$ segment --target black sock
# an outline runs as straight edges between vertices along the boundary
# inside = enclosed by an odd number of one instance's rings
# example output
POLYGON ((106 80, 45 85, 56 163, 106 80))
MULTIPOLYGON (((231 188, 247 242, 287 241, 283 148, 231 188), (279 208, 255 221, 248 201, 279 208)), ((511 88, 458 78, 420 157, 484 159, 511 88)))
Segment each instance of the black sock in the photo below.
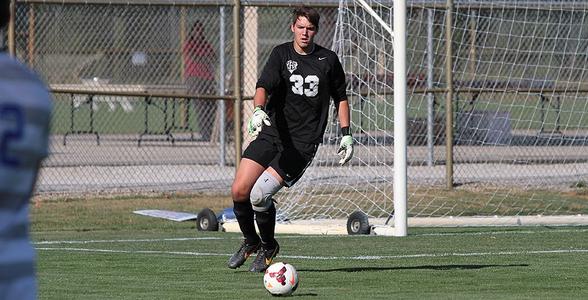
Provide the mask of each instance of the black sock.
POLYGON ((276 220, 276 212, 275 205, 272 203, 269 209, 265 212, 261 212, 255 211, 255 215, 256 221, 260 234, 262 243, 270 249, 272 249, 275 245, 275 241, 274 237, 276 220))
POLYGON ((237 220, 239 224, 240 229, 243 234, 247 244, 254 244, 259 243, 260 239, 256 232, 255 228, 254 217, 254 212, 251 205, 249 201, 244 202, 234 202, 234 206, 233 210, 237 220))

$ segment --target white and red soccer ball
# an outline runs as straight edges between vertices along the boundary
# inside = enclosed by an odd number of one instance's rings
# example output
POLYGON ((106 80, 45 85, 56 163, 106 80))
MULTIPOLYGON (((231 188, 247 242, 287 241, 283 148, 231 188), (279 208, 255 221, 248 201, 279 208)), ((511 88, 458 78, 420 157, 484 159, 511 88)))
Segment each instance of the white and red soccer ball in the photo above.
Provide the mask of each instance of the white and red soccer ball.
POLYGON ((287 263, 282 262, 278 262, 269 266, 266 270, 264 276, 264 285, 270 294, 277 296, 284 296, 292 294, 296 290, 298 286, 298 275, 296 269, 291 265, 287 263))

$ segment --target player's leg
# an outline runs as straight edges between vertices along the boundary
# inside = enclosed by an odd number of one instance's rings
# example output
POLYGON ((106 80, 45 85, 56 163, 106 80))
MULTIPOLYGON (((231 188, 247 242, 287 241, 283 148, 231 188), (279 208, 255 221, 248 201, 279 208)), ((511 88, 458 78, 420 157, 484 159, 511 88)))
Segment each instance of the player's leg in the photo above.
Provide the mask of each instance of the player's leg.
POLYGON ((213 125, 215 121, 216 111, 216 107, 217 103, 216 101, 204 100, 201 104, 199 115, 198 119, 200 120, 200 129, 203 141, 211 141, 213 129, 213 125))
MULTIPOLYGON (((196 122, 202 141, 210 141, 211 137, 213 124, 215 120, 216 106, 216 101, 211 101, 209 100, 196 98, 193 104, 195 114, 196 122)), ((207 80, 193 76, 187 78, 188 86, 188 92, 197 95, 205 95, 210 94, 211 89, 214 85, 214 81, 207 80)))
POLYGON ((247 158, 243 158, 237 171, 232 187, 232 197, 234 204, 234 210, 239 222, 239 224, 246 240, 250 242, 259 242, 259 237, 255 231, 254 222, 254 212, 250 200, 250 193, 253 186, 257 179, 264 172, 265 167, 254 161, 247 158))
POLYGON ((251 254, 257 252, 260 244, 260 239, 256 232, 254 220, 254 212, 250 202, 249 195, 251 188, 260 174, 264 171, 265 167, 250 159, 244 158, 241 161, 232 186, 233 210, 244 238, 243 243, 234 255, 230 259, 228 264, 229 268, 237 268, 241 266, 251 254))
POLYGON ((253 187, 250 195, 252 206, 255 213, 255 219, 261 238, 261 246, 262 250, 252 265, 250 271, 255 272, 259 272, 263 271, 268 267, 272 259, 279 253, 279 245, 274 237, 276 220, 276 208, 274 203, 273 196, 283 187, 283 180, 273 167, 269 167, 258 179, 253 187))
POLYGON ((254 207, 256 222, 261 236, 262 242, 260 251, 252 265, 250 271, 255 272, 263 272, 272 263, 273 259, 279 252, 280 247, 274 236, 275 232, 276 212, 274 201, 271 200, 273 195, 278 192, 282 186, 292 186, 302 175, 312 160, 317 149, 317 145, 304 144, 283 148, 270 163, 270 167, 260 177, 253 188, 252 192, 252 203, 255 202, 253 198, 258 197, 259 194, 263 195, 260 207, 254 207), (262 187, 263 193, 257 193, 258 187, 262 187))
POLYGON ((241 230, 244 236, 244 241, 238 250, 229 260, 229 268, 239 268, 251 254, 257 251, 261 240, 257 234, 255 228, 254 213, 250 199, 250 195, 252 188, 257 180, 264 171, 269 163, 277 152, 274 148, 272 143, 261 136, 249 144, 245 151, 234 179, 232 187, 232 197, 234 205, 233 209, 241 230))

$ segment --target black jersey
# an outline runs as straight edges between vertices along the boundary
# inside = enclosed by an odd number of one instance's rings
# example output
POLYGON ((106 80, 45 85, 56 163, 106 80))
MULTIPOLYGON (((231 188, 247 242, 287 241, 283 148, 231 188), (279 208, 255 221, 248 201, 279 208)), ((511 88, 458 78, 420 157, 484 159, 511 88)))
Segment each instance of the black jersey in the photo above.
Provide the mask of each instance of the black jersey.
POLYGON ((314 51, 306 55, 302 55, 296 52, 291 41, 277 46, 273 50, 255 87, 262 87, 269 93, 269 100, 266 106, 266 110, 271 120, 271 126, 263 126, 262 133, 280 137, 281 140, 317 144, 321 142, 327 123, 330 101, 331 97, 337 106, 339 101, 347 99, 346 91, 345 76, 343 69, 336 54, 330 50, 315 44, 314 51))

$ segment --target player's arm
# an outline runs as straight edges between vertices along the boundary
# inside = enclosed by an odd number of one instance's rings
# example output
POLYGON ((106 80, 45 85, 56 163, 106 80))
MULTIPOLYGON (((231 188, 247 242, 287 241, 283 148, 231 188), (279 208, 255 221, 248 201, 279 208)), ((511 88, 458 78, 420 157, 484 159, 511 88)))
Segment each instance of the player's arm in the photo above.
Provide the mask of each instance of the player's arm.
POLYGON ((253 98, 254 104, 254 110, 253 114, 249 120, 248 125, 248 132, 252 138, 256 138, 264 124, 267 126, 271 126, 271 123, 269 117, 265 111, 265 105, 267 101, 268 97, 267 90, 263 87, 257 87, 253 98))
POLYGON ((337 154, 342 157, 339 162, 341 166, 345 164, 353 157, 353 138, 350 129, 350 108, 346 93, 346 89, 345 74, 341 65, 338 59, 334 59, 334 71, 331 79, 333 83, 332 86, 331 95, 334 100, 341 129, 342 137, 337 154))
POLYGON ((343 99, 338 102, 337 112, 338 110, 338 115, 340 126, 341 128, 350 127, 350 112, 349 103, 347 99, 343 99))
POLYGON ((268 94, 265 88, 263 87, 257 87, 253 98, 254 106, 254 107, 258 107, 265 108, 266 102, 267 104, 268 94))
POLYGON ((261 130, 263 125, 272 126, 268 115, 264 110, 268 100, 269 95, 274 88, 280 85, 280 66, 282 65, 280 56, 276 48, 274 48, 266 64, 256 85, 256 90, 253 98, 254 104, 254 111, 248 123, 248 132, 252 138, 256 138, 261 130))
POLYGON ((345 164, 353 157, 353 139, 350 130, 350 114, 349 103, 347 99, 343 99, 338 102, 337 106, 339 121, 341 129, 341 132, 343 136, 340 143, 340 146, 337 153, 341 158, 339 162, 341 166, 345 164))

